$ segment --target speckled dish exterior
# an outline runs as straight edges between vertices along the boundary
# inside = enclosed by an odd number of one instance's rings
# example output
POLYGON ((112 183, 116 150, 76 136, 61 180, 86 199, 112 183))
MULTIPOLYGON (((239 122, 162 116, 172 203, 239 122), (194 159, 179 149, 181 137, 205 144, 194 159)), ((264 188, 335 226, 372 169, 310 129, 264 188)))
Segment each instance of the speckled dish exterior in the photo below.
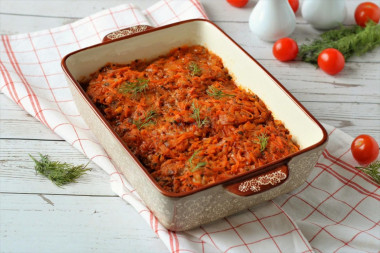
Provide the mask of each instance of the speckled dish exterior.
POLYGON ((190 20, 152 29, 134 29, 139 33, 123 32, 128 37, 123 37, 114 34, 103 43, 79 50, 68 55, 62 60, 62 66, 66 74, 74 100, 81 114, 115 164, 139 194, 146 204, 164 226, 172 231, 181 231, 190 229, 235 213, 293 190, 303 184, 313 168, 327 143, 328 136, 325 130, 321 125, 273 76, 218 27, 210 21, 204 20, 190 20), (109 62, 118 63, 128 63, 136 59, 152 59, 167 53, 172 49, 184 45, 197 45, 203 45, 221 58, 238 85, 253 92, 263 99, 267 106, 272 112, 275 118, 281 120, 289 130, 295 140, 300 146, 300 151, 289 156, 252 171, 234 177, 187 193, 173 193, 163 190, 131 152, 91 101, 78 81, 88 76, 109 62))

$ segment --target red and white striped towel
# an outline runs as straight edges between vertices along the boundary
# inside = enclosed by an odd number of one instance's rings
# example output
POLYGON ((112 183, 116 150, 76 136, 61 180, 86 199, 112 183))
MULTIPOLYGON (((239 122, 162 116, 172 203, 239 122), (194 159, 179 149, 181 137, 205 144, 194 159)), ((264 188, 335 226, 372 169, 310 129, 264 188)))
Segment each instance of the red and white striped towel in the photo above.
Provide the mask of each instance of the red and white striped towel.
POLYGON ((123 176, 119 174, 77 111, 60 65, 61 58, 69 52, 101 42, 102 37, 112 31, 139 24, 147 24, 158 26, 190 18, 208 18, 198 0, 163 0, 143 12, 131 4, 123 5, 100 12, 73 23, 58 28, 25 34, 9 36, 3 35, 0 42, 0 90, 21 107, 96 163, 109 174, 112 188, 119 196, 133 205, 172 252, 354 252, 377 252, 380 248, 380 231, 379 224, 380 196, 379 187, 367 176, 354 168, 355 163, 350 152, 351 137, 336 129, 326 126, 330 134, 329 144, 305 184, 295 191, 240 213, 190 231, 177 233, 166 230, 146 207, 132 187, 128 183, 123 176))

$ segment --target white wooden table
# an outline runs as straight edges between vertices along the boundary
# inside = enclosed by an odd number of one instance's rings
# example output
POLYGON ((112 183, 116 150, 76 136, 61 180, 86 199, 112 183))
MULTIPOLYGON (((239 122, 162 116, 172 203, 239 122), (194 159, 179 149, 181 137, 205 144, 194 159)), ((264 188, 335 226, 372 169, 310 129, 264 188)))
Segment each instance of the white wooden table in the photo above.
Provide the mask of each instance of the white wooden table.
MULTIPOLYGON (((40 152, 48 155, 53 159, 80 164, 87 162, 86 158, 75 149, 29 115, 4 95, 0 94, 0 252, 167 252, 166 248, 136 211, 113 193, 110 188, 108 176, 94 164, 89 165, 94 169, 75 183, 63 188, 56 187, 46 179, 35 174, 33 164, 27 153, 40 152)), ((230 35, 289 89, 318 120, 333 125, 354 136, 364 133, 374 136, 380 142, 380 48, 364 56, 352 58, 341 73, 335 77, 329 76, 312 66, 301 62, 283 63, 274 60, 271 51, 272 44, 260 41, 248 30, 248 17, 257 0, 252 0, 245 9, 232 8, 223 0, 203 0, 202 2, 210 18, 230 35)), ((103 9, 125 3, 121 0, 0 0, 0 34, 12 34, 29 32, 62 25, 76 20, 103 9)), ((299 42, 316 37, 318 33, 302 20, 298 11, 296 31, 291 35, 299 42)), ((153 4, 156 0, 134 0, 143 9, 153 4)), ((347 0, 348 12, 352 14, 355 7, 361 1, 347 0)), ((353 23, 352 17, 345 22, 353 23)), ((380 0, 373 1, 380 5, 380 0)))

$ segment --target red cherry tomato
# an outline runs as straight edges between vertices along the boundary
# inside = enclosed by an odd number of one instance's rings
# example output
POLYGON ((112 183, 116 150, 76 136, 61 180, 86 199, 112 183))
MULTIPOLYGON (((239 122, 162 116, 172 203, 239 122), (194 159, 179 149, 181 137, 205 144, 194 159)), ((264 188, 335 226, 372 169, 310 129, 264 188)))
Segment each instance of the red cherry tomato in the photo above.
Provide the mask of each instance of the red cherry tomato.
POLYGON ((272 51, 275 58, 281 61, 289 61, 295 59, 298 53, 298 46, 295 40, 286 37, 278 40, 274 43, 272 51))
POLYGON ((325 49, 319 54, 318 59, 318 66, 325 72, 331 75, 334 75, 340 72, 344 67, 345 63, 345 59, 341 52, 336 49, 332 48, 328 48, 326 49, 325 49))
POLYGON ((368 135, 358 135, 354 140, 351 145, 351 151, 353 156, 358 163, 364 165, 370 164, 371 162, 375 161, 379 154, 379 146, 375 139, 372 137, 368 135))
POLYGON ((376 23, 378 23, 380 19, 380 7, 375 4, 371 2, 366 2, 359 4, 355 11, 355 17, 356 23, 360 26, 365 27, 366 23, 371 19, 372 20, 376 23))
POLYGON ((296 13, 299 7, 299 0, 288 0, 289 3, 294 12, 295 13, 296 13))
POLYGON ((227 0, 227 2, 233 6, 238 7, 240 8, 245 6, 247 4, 249 0, 227 0))

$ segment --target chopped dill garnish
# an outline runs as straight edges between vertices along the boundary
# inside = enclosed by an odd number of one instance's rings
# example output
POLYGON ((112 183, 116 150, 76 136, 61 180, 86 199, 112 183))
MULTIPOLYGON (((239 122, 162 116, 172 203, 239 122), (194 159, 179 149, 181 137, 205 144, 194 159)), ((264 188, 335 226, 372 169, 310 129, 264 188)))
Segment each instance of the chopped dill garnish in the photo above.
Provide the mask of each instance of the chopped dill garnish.
POLYGON ((153 118, 157 116, 157 114, 154 110, 150 110, 145 116, 144 118, 136 120, 132 120, 134 121, 132 123, 137 126, 138 130, 139 130, 148 125, 154 124, 153 118))
POLYGON ((192 113, 191 117, 194 118, 199 128, 200 128, 205 125, 209 123, 208 119, 206 118, 205 118, 202 120, 201 121, 200 114, 200 108, 196 106, 194 102, 192 103, 193 115, 192 113))
POLYGON ((198 163, 197 164, 192 170, 192 172, 194 172, 203 167, 207 165, 207 162, 203 161, 198 163))
POLYGON ((257 135, 258 141, 255 141, 255 143, 260 144, 260 152, 263 152, 267 146, 269 137, 267 136, 263 133, 261 133, 258 137, 257 135))
POLYGON ((373 178, 374 181, 378 184, 380 184, 380 161, 376 161, 365 167, 355 167, 368 175, 373 178))
POLYGON ((340 51, 343 55, 346 61, 351 57, 355 55, 361 55, 372 50, 380 45, 380 25, 376 25, 373 21, 367 23, 366 27, 364 28, 360 26, 345 27, 341 26, 340 28, 325 32, 320 35, 321 39, 314 40, 311 44, 304 44, 300 46, 299 55, 303 61, 316 65, 320 52, 327 48, 334 48, 340 51))
POLYGON ((56 161, 51 161, 47 155, 43 155, 39 152, 40 159, 39 161, 29 154, 29 155, 35 163, 35 167, 36 173, 41 174, 51 180, 55 184, 60 187, 64 185, 69 183, 76 182, 76 179, 90 170, 90 168, 86 168, 88 164, 75 166, 72 164, 64 163, 56 161))
POLYGON ((199 76, 203 73, 202 72, 200 68, 199 65, 194 62, 191 62, 189 65, 189 69, 191 73, 191 76, 199 76))
POLYGON ((190 171, 193 172, 194 172, 207 165, 207 162, 203 161, 199 162, 194 166, 193 161, 194 158, 198 155, 199 151, 198 149, 197 151, 195 151, 189 159, 188 161, 190 165, 190 171))
POLYGON ((148 87, 149 80, 147 79, 143 79, 139 78, 134 82, 126 82, 122 83, 118 90, 120 92, 125 94, 126 93, 131 93, 134 95, 132 96, 136 96, 140 93, 141 93, 145 92, 148 87))
POLYGON ((227 94, 225 93, 221 90, 211 85, 212 86, 208 86, 208 88, 206 92, 208 95, 213 97, 217 99, 219 99, 223 97, 232 97, 236 96, 232 94, 227 94))

